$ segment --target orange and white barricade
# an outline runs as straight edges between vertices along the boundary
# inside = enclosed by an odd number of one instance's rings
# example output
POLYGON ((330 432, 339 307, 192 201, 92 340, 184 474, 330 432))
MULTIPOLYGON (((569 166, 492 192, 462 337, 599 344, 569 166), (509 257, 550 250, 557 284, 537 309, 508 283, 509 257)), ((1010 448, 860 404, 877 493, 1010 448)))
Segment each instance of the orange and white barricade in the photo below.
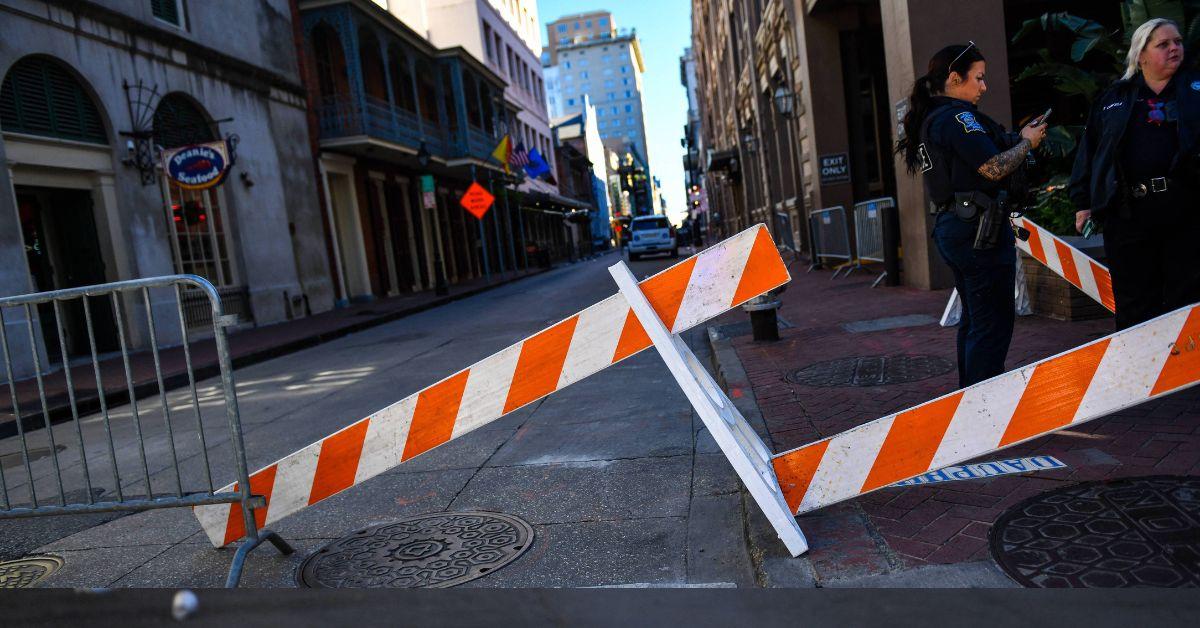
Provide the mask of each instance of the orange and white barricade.
MULTIPOLYGON (((648 348, 652 342, 645 326, 649 313, 634 314, 626 292, 609 298, 251 474, 251 492, 264 497, 266 505, 255 510, 258 526, 269 524, 349 488, 648 348)), ((676 335, 787 282, 790 277, 765 227, 760 224, 643 281, 637 286, 638 303, 649 303, 655 322, 676 335)), ((220 548, 246 535, 238 506, 223 505, 195 507, 195 513, 211 542, 220 548)), ((236 484, 222 490, 236 490, 236 484)))

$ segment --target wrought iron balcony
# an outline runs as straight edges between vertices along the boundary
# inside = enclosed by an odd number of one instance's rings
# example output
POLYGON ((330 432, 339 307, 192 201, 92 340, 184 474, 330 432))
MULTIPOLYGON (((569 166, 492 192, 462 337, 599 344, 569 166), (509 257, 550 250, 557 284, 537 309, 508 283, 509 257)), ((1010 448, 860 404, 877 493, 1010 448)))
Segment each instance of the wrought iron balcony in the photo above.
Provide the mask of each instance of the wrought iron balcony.
POLYGON ((481 129, 469 125, 464 136, 461 128, 448 130, 420 118, 417 114, 374 97, 364 96, 361 103, 350 95, 327 100, 317 108, 321 139, 327 139, 363 136, 381 139, 415 149, 424 141, 431 155, 445 159, 472 157, 486 161, 499 140, 481 129))

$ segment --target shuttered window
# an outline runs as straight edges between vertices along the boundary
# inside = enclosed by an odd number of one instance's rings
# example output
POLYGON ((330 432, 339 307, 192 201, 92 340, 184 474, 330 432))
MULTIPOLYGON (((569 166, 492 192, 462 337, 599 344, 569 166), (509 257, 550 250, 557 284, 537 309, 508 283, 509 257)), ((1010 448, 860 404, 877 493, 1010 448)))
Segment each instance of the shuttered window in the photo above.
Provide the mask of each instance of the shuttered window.
POLYGON ((177 26, 181 25, 179 5, 178 0, 151 0, 152 14, 159 19, 168 22, 177 26))
POLYGON ((207 119, 197 106, 187 97, 177 93, 172 93, 163 97, 156 109, 153 122, 153 132, 155 143, 165 148, 172 148, 184 145, 214 141, 218 139, 207 119))
POLYGON ((17 62, 9 71, 0 87, 0 130, 103 144, 108 143, 98 108, 74 76, 64 67, 51 59, 32 57, 17 62))

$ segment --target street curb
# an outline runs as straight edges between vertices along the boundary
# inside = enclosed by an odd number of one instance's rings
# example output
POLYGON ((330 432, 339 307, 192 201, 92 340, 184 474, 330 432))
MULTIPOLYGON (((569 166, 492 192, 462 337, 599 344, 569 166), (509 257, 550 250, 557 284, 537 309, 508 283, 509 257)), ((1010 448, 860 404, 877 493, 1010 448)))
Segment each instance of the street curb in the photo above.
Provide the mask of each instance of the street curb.
MULTIPOLYGON (((525 279, 538 276, 563 267, 559 265, 536 270, 528 274, 475 288, 364 320, 341 328, 316 334, 232 358, 231 367, 236 370, 333 341, 354 333, 360 332, 489 291, 525 279)), ((71 405, 67 403, 48 408, 50 425, 56 425, 74 420, 71 405)), ((190 382, 186 371, 163 376, 163 391, 168 392, 188 386, 190 382)), ((159 394, 157 380, 150 380, 133 385, 134 400, 141 400, 159 394)), ((25 434, 47 427, 42 413, 38 411, 20 417, 25 434)), ((80 417, 100 411, 99 396, 77 398, 75 406, 80 417)), ((105 393, 105 400, 109 410, 130 403, 128 390, 123 388, 105 393)), ((220 375, 219 363, 194 368, 194 378, 196 382, 220 375)), ((15 420, 0 424, 0 439, 19 435, 15 420)), ((236 343, 236 334, 230 337, 230 344, 236 343)))
MULTIPOLYGON (((793 557, 785 551, 776 534, 761 511, 746 494, 742 486, 743 500, 746 522, 746 541, 760 587, 809 588, 818 586, 815 569, 807 555, 793 557)), ((737 408, 764 440, 769 449, 773 449, 762 413, 758 406, 749 378, 730 340, 721 335, 717 328, 709 326, 706 331, 711 350, 711 360, 715 378, 737 408)))

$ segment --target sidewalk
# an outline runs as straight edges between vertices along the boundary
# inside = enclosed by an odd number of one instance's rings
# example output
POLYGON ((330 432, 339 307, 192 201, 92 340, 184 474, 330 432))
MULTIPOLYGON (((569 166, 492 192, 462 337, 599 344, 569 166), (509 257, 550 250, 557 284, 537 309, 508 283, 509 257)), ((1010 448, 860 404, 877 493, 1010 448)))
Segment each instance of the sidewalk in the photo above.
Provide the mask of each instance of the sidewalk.
MULTIPOLYGON (((478 279, 451 285, 447 296, 436 296, 432 290, 360 303, 299 319, 230 333, 231 358, 235 369, 291 353, 473 295, 543 272, 550 269, 531 269, 493 275, 490 281, 478 279)), ((127 403, 129 396, 122 360, 118 354, 101 359, 100 368, 105 398, 110 408, 127 403)), ((79 416, 100 410, 92 362, 78 361, 71 369, 79 416)), ((51 423, 70 420, 72 415, 64 373, 61 368, 43 376, 51 423)), ((37 430, 45 426, 38 395, 38 384, 35 377, 16 382, 17 397, 25 430, 37 430)), ((134 396, 139 400, 159 393, 152 355, 148 349, 131 354, 134 396)), ((182 346, 176 346, 160 351, 165 388, 169 391, 187 386, 188 380, 182 346)), ((191 358, 196 381, 217 375, 219 371, 215 347, 210 336, 191 342, 191 358)), ((17 434, 10 394, 6 387, 0 391, 0 440, 17 434)))
MULTIPOLYGON (((813 548, 808 555, 818 585, 887 583, 892 586, 936 586, 929 578, 948 577, 968 585, 1005 583, 990 558, 987 537, 992 523, 1008 508, 1030 496, 1074 482, 1160 474, 1200 475, 1200 391, 1192 389, 987 456, 987 460, 1040 455, 1054 455, 1069 467, 1052 471, 882 490, 799 518, 813 548), (929 576, 914 583, 901 574, 916 568, 929 576), (937 565, 958 565, 958 570, 937 565)), ((869 288, 874 276, 861 273, 830 281, 831 271, 804 272, 804 266, 792 265, 793 279, 783 296, 780 317, 792 326, 780 329, 780 342, 758 344, 747 334, 728 339, 745 371, 745 383, 727 382, 732 396, 754 396, 765 420, 774 452, 786 451, 932 399, 957 388, 956 370, 909 383, 868 386, 819 387, 790 382, 797 370, 821 362, 849 357, 923 355, 955 361, 955 329, 937 325, 950 291, 923 291, 907 288, 869 288)), ((1111 319, 1071 323, 1032 316, 1018 318, 1007 367, 1012 370, 1112 332, 1111 319)))

